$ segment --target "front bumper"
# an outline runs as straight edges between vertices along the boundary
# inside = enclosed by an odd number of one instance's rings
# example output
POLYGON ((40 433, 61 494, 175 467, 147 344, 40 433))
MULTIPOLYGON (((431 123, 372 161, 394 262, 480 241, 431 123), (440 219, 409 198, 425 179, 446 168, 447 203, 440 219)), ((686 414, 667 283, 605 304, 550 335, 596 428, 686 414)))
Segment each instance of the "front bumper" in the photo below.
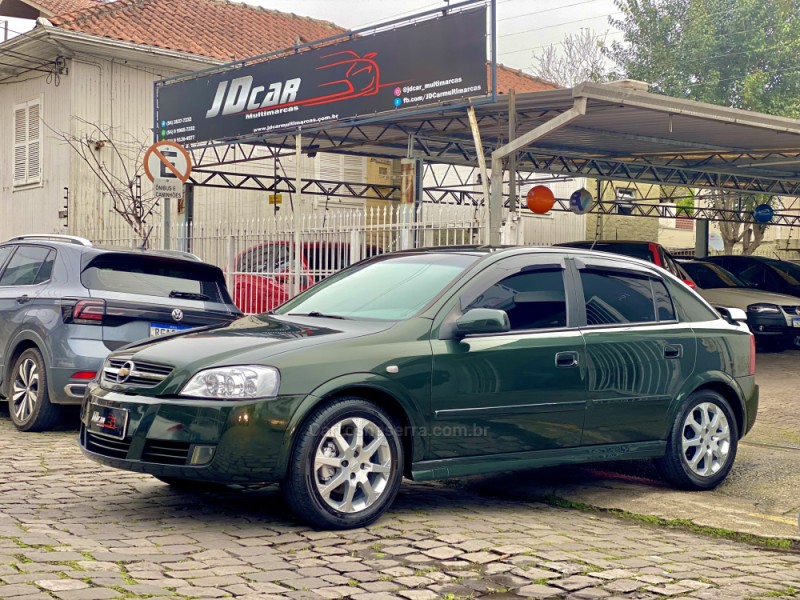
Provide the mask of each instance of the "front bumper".
POLYGON ((93 383, 89 387, 81 412, 80 444, 84 453, 94 461, 116 468, 159 476, 226 483, 257 483, 279 481, 285 476, 279 465, 279 457, 286 438, 287 427, 291 417, 304 396, 281 396, 270 399, 243 401, 222 401, 181 398, 161 398, 138 395, 133 396, 105 390, 93 383), (117 439, 89 430, 89 422, 96 407, 112 407, 127 411, 127 427, 124 439, 117 439), (197 447, 213 449, 213 456, 207 464, 191 464, 197 447))
POLYGON ((789 342, 795 337, 800 335, 800 327, 792 327, 793 321, 789 319, 782 313, 759 313, 761 314, 748 313, 748 326, 758 340, 775 339, 773 340, 784 339, 789 342))

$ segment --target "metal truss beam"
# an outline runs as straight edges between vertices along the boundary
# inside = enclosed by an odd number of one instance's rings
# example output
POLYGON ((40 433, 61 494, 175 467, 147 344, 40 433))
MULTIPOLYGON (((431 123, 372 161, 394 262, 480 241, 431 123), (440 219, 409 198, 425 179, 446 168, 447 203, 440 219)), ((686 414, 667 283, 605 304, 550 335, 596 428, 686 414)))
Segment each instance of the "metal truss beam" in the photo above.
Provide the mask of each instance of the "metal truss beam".
MULTIPOLYGON (((285 192, 291 194, 296 192, 296 178, 278 175, 264 175, 214 171, 203 168, 192 170, 189 183, 201 187, 232 189, 278 193, 285 192)), ((331 197, 354 198, 370 198, 388 200, 399 200, 400 186, 308 179, 303 179, 301 190, 303 194, 331 197)))

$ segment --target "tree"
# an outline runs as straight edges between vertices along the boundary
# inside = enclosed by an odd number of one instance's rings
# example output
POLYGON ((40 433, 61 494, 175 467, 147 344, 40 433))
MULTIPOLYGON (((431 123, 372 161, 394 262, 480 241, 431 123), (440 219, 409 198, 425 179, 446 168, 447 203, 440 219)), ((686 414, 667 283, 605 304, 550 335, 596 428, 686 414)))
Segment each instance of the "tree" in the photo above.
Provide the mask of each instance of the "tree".
MULTIPOLYGON (((609 22, 623 33, 624 40, 615 42, 606 51, 615 64, 615 76, 647 81, 655 92, 727 106, 797 118, 800 114, 800 72, 796 58, 800 49, 800 0, 614 0, 622 16, 609 22)), ((741 240, 744 254, 752 253, 762 242, 767 226, 755 224, 720 224, 726 252, 741 240)), ((718 208, 752 210, 757 204, 773 201, 766 198, 719 192, 711 204, 718 208)))
POLYGON ((144 136, 140 139, 133 135, 113 134, 111 129, 74 117, 77 133, 58 131, 48 127, 59 138, 69 145, 72 150, 87 166, 100 183, 111 200, 111 210, 120 216, 131 229, 142 247, 147 247, 153 228, 148 221, 158 207, 158 200, 152 193, 142 194, 140 183, 144 172, 143 157, 149 145, 144 136))
POLYGON ((547 46, 539 53, 534 53, 532 69, 534 75, 563 87, 572 87, 584 81, 601 82, 608 80, 607 59, 604 52, 605 44, 605 37, 602 38, 589 29, 581 29, 578 33, 567 34, 561 44, 547 46))

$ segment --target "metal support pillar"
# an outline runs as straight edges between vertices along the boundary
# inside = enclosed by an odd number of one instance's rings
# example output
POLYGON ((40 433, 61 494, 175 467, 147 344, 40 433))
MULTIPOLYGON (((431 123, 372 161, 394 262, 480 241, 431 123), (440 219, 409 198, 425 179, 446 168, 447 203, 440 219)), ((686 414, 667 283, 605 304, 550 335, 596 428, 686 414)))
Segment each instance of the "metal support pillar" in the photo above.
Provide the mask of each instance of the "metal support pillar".
POLYGON ((160 199, 162 211, 162 249, 169 250, 171 247, 171 200, 167 198, 160 199))
POLYGON ((182 218, 182 227, 181 250, 187 252, 192 252, 193 225, 194 209, 194 198, 195 186, 191 184, 184 184, 184 208, 182 218))
POLYGON ((414 222, 416 218, 416 199, 418 194, 415 188, 417 180, 418 161, 412 158, 403 158, 401 161, 401 191, 400 212, 399 216, 400 224, 400 249, 406 250, 414 247, 414 222))
POLYGON ((708 256, 709 244, 709 221, 706 219, 697 219, 695 230, 696 235, 695 246, 695 256, 699 258, 704 258, 708 256))
POLYGON ((291 291, 291 295, 294 296, 300 292, 301 282, 302 247, 301 228, 304 214, 301 195, 302 179, 302 135, 299 130, 295 137, 295 156, 296 160, 295 171, 295 193, 291 203, 292 220, 294 233, 293 254, 293 258, 291 264, 293 272, 291 291))

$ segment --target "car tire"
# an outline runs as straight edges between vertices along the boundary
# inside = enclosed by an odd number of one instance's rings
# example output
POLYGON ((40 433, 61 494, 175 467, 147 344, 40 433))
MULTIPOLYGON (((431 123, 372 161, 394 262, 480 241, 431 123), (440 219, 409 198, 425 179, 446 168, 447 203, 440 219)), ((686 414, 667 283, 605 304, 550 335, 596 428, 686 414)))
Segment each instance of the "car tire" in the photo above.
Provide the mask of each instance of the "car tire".
POLYGON ((377 520, 393 502, 401 483, 404 466, 403 448, 396 425, 390 416, 377 405, 358 397, 345 397, 321 406, 312 414, 298 431, 290 458, 287 476, 282 485, 284 496, 289 506, 298 517, 316 527, 326 529, 347 529, 365 526, 377 520))
POLYGON ((687 397, 679 410, 668 439, 665 455, 655 462, 661 475, 678 488, 689 490, 712 490, 725 479, 734 464, 738 446, 738 428, 735 416, 727 400, 714 390, 700 390, 687 397))
POLYGON ((8 403, 10 415, 14 425, 20 432, 31 432, 49 430, 58 422, 61 415, 61 407, 50 403, 46 366, 44 359, 37 348, 29 348, 20 355, 15 362, 11 373, 8 390, 8 403))

